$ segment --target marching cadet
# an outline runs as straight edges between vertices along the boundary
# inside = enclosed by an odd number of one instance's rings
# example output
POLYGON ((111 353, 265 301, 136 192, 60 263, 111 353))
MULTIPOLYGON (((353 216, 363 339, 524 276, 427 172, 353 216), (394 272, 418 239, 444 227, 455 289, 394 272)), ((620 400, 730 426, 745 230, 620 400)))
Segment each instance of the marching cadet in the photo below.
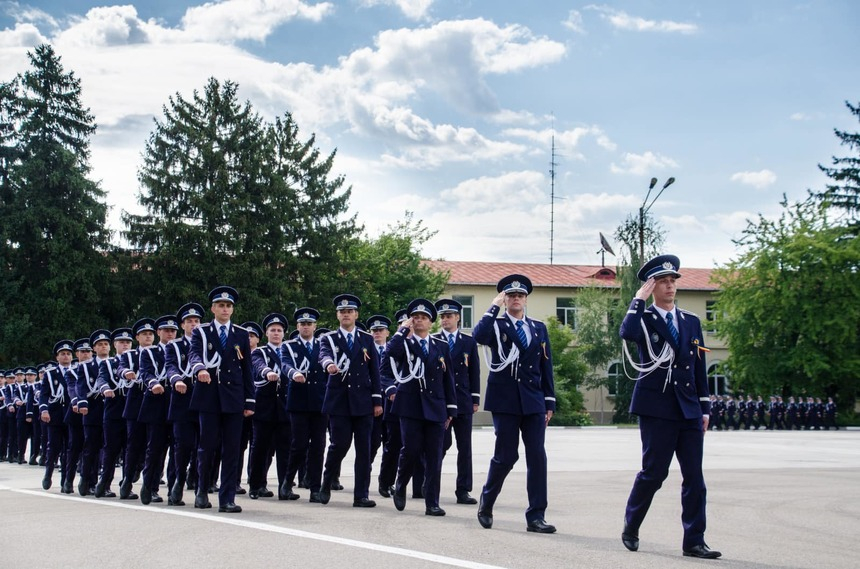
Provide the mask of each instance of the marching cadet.
POLYGON ((457 472, 455 494, 458 504, 477 504, 477 500, 470 495, 473 486, 472 465, 472 435, 473 415, 477 412, 480 402, 480 363, 476 341, 470 336, 462 333, 459 328, 462 305, 453 299, 441 299, 434 304, 442 325, 442 331, 434 335, 448 344, 452 362, 457 405, 457 413, 454 417, 450 429, 446 429, 444 434, 443 455, 449 450, 455 437, 457 445, 457 472))
POLYGON ((85 407, 86 393, 79 394, 77 386, 80 376, 87 372, 82 368, 92 359, 93 353, 89 338, 81 338, 74 343, 75 353, 78 361, 71 368, 68 374, 67 385, 71 398, 69 407, 66 412, 65 420, 68 430, 68 437, 66 455, 65 480, 61 488, 61 493, 72 494, 79 461, 82 455, 84 446, 84 435, 83 416, 80 412, 82 399, 85 407))
POLYGON ((765 415, 766 407, 762 397, 758 394, 755 406, 756 421, 755 428, 756 430, 765 425, 765 415))
POLYGON ((38 445, 38 457, 37 466, 45 466, 45 459, 47 452, 47 425, 44 425, 40 417, 40 409, 42 381, 47 370, 56 368, 57 364, 54 360, 38 365, 37 368, 37 377, 30 395, 28 402, 28 414, 32 415, 33 419, 35 445, 38 445))
POLYGON ((739 430, 739 425, 735 418, 738 409, 737 404, 732 395, 726 395, 726 430, 739 430))
POLYGON ((7 456, 8 442, 7 408, 6 385, 6 375, 5 370, 0 370, 0 461, 5 461, 7 456))
POLYGON ((184 506, 183 491, 189 475, 189 468, 196 468, 196 453, 198 441, 198 417, 196 412, 190 410, 190 406, 193 383, 188 358, 193 332, 199 326, 204 313, 203 307, 199 304, 193 302, 183 305, 176 314, 184 335, 169 344, 166 351, 166 370, 171 389, 167 420, 172 426, 173 436, 175 473, 168 493, 168 505, 184 506))
POLYGON ((116 355, 101 362, 99 366, 99 372, 96 384, 97 389, 104 399, 103 426, 104 447, 102 451, 100 475, 94 491, 95 498, 113 498, 117 495, 110 489, 114 478, 117 459, 126 443, 127 429, 123 415, 126 399, 126 382, 118 373, 119 364, 123 356, 132 347, 132 328, 118 328, 112 332, 110 336, 116 355))
POLYGON ((490 371, 484 408, 492 413, 496 439, 494 455, 490 463, 488 475, 480 497, 477 516, 482 527, 490 529, 493 522, 493 506, 505 480, 518 458, 518 440, 520 433, 526 450, 528 508, 526 512, 527 532, 554 533, 557 529, 544 521, 547 504, 547 473, 545 443, 546 427, 555 410, 555 398, 551 351, 547 330, 544 323, 527 317, 525 313, 528 295, 532 292, 532 283, 526 276, 514 274, 503 278, 497 284, 498 294, 473 330, 473 338, 492 352, 492 358, 486 361, 490 371), (502 305, 506 308, 506 315, 498 317, 502 305))
POLYGON ((54 345, 53 352, 58 363, 57 367, 46 369, 42 382, 39 408, 40 418, 47 428, 47 444, 45 460, 45 472, 42 483, 43 489, 47 490, 51 488, 53 471, 59 458, 61 473, 61 486, 65 487, 66 448, 68 433, 64 420, 66 409, 69 405, 70 397, 67 391, 68 380, 72 358, 73 342, 69 340, 61 340, 54 345))
MULTIPOLYGON (((374 342, 374 346, 381 365, 381 358, 385 348, 389 334, 390 333, 388 327, 391 323, 389 319, 381 315, 374 315, 368 318, 363 328, 372 335, 374 342)), ((373 427, 371 433, 371 449, 370 462, 372 466, 375 461, 375 459, 385 437, 385 431, 386 425, 384 421, 384 409, 382 414, 373 418, 373 427)))
POLYGON ((34 421, 34 414, 33 401, 39 396, 36 392, 36 379, 38 372, 36 367, 30 366, 25 369, 25 377, 27 386, 26 393, 26 398, 24 408, 25 433, 29 438, 30 443, 29 464, 36 465, 40 450, 40 421, 34 421))
MULTIPOLYGON (((387 387, 391 386, 394 393, 393 378, 390 377, 390 367, 386 360, 386 346, 390 332, 391 320, 383 315, 374 315, 366 320, 366 326, 374 338, 374 343, 378 356, 380 368, 380 386, 382 390, 383 402, 383 415, 374 418, 374 428, 372 436, 371 464, 375 458, 377 450, 375 436, 379 435, 380 439, 379 444, 382 448, 382 456, 380 470, 378 477, 378 491, 381 496, 389 498, 396 478, 396 468, 399 455, 399 443, 392 459, 388 457, 386 448, 391 435, 387 432, 391 424, 387 419, 385 408, 389 406, 385 392, 387 387), (386 377, 385 369, 389 370, 386 377)), ((399 441, 399 422, 397 440, 399 441)))
POLYGON ((198 454, 198 486, 194 507, 201 509, 211 508, 204 482, 211 479, 210 473, 216 448, 221 448, 221 481, 219 493, 219 512, 240 513, 242 508, 234 503, 238 482, 240 446, 243 418, 253 416, 255 404, 251 365, 250 339, 247 330, 232 324, 231 319, 239 294, 234 288, 220 285, 208 293, 214 320, 199 326, 193 334, 189 360, 192 376, 196 378, 190 408, 198 412, 200 427, 200 438, 198 454))
POLYGON ((274 449, 276 460, 276 470, 278 479, 279 499, 298 499, 298 495, 290 492, 282 493, 288 469, 291 436, 289 416, 287 409, 287 381, 302 374, 296 370, 282 366, 280 353, 288 322, 285 315, 278 313, 270 313, 263 318, 263 326, 268 343, 251 351, 252 368, 255 387, 255 412, 253 416, 253 441, 251 448, 249 470, 249 497, 253 499, 274 497, 274 493, 267 488, 267 474, 270 463, 269 459, 274 449))
MULTIPOLYGON (((641 268, 637 276, 644 283, 635 294, 620 328, 620 335, 624 340, 636 342, 640 356, 638 363, 630 361, 639 374, 631 399, 630 412, 638 416, 642 447, 642 468, 637 475, 626 506, 622 542, 629 551, 637 551, 639 544, 639 529, 648 511, 654 496, 666 478, 673 456, 677 456, 682 476, 682 524, 684 532, 682 547, 683 555, 705 559, 714 559, 721 556, 720 552, 709 549, 704 540, 706 521, 706 488, 702 472, 703 443, 707 425, 710 404, 702 327, 698 316, 675 307, 676 279, 680 277, 678 258, 672 255, 662 255, 652 259, 641 268), (646 308, 646 300, 653 295, 653 304, 646 308)), ((625 342, 625 354, 630 358, 625 342)))
POLYGON ((838 424, 836 423, 837 407, 832 397, 828 397, 824 409, 825 422, 824 425, 825 430, 829 430, 832 426, 835 430, 839 430, 838 424))
MULTIPOLYGON (((242 436, 240 442, 239 468, 237 475, 237 483, 236 494, 241 495, 246 494, 246 490, 241 485, 242 473, 242 469, 245 463, 245 454, 253 440, 253 421, 252 417, 245 417, 243 420, 242 436)), ((249 321, 240 325, 247 330, 249 334, 250 349, 252 354, 258 347, 261 341, 265 336, 263 328, 255 322, 249 321)), ((250 480, 250 459, 249 457, 247 478, 250 480)), ((267 466, 271 461, 271 453, 272 449, 270 449, 270 458, 267 462, 267 466)))
POLYGON ((718 414, 716 406, 716 402, 717 400, 716 395, 712 393, 709 398, 711 403, 709 414, 709 430, 713 430, 717 429, 718 419, 718 414))
POLYGON ((454 389, 453 367, 447 342, 430 334, 430 327, 438 315, 432 301, 420 298, 412 301, 407 308, 408 318, 388 343, 387 351, 391 358, 400 363, 400 368, 408 373, 395 375, 396 389, 393 409, 400 421, 402 443, 393 498, 396 509, 401 512, 406 506, 406 489, 415 466, 423 456, 425 460, 424 485, 425 515, 442 517, 446 513, 439 505, 442 453, 444 433, 457 413, 457 401, 454 389))
POLYGON ((747 430, 746 424, 748 419, 747 408, 743 395, 739 395, 737 401, 738 417, 738 421, 736 430, 740 430, 743 428, 747 430))
MULTIPOLYGON (((11 463, 16 461, 18 457, 17 414, 16 412, 20 406, 16 404, 17 392, 17 387, 16 387, 18 375, 15 369, 10 369, 5 372, 6 385, 3 389, 4 406, 6 413, 5 417, 6 429, 6 446, 2 447, 2 452, 0 456, 3 460, 11 463)), ((23 372, 21 376, 23 379, 23 372)))
POLYGON ((25 377, 25 368, 21 367, 15 369, 15 382, 10 388, 10 392, 14 398, 15 412, 15 430, 17 438, 16 442, 17 452, 17 456, 13 455, 12 458, 16 460, 18 464, 24 464, 27 445, 32 436, 32 430, 31 425, 27 422, 26 405, 29 389, 29 384, 25 377))
POLYGON ((132 492, 132 486, 142 469, 146 445, 146 426, 138 421, 140 410, 144 395, 145 386, 140 380, 139 375, 140 353, 154 344, 155 336, 155 321, 150 318, 143 318, 136 321, 132 328, 139 347, 125 352, 119 360, 117 367, 117 374, 123 379, 126 390, 125 406, 123 410, 123 417, 126 421, 126 448, 123 465, 123 477, 120 487, 120 499, 136 500, 139 496, 132 492))
POLYGON ((322 411, 326 388, 327 375, 319 362, 320 345, 315 336, 320 315, 316 308, 302 307, 294 312, 298 336, 282 344, 280 354, 282 365, 296 370, 287 386, 287 408, 291 424, 291 441, 288 468, 284 481, 285 488, 279 488, 279 496, 292 496, 293 483, 303 464, 306 464, 306 475, 310 495, 309 502, 320 503, 320 494, 328 417, 322 411))
POLYGON ((356 324, 361 303, 357 296, 342 293, 334 298, 340 328, 320 338, 319 362, 328 374, 323 410, 329 417, 331 440, 326 460, 319 502, 326 505, 331 498, 332 480, 340 471, 340 467, 353 439, 355 444, 355 481, 353 507, 373 508, 377 504, 368 497, 370 478, 370 440, 374 417, 382 414, 382 397, 380 387, 378 358, 375 353, 372 336, 357 329, 356 324))
POLYGON ((790 396, 786 412, 787 419, 786 423, 787 427, 787 430, 793 430, 796 425, 800 431, 801 427, 801 423, 798 416, 798 406, 793 396, 790 396))
POLYGON ((84 442, 81 467, 81 475, 78 486, 79 495, 84 496, 90 494, 90 489, 96 485, 99 475, 98 471, 100 454, 104 445, 104 399, 99 392, 97 384, 100 365, 109 358, 110 348, 110 334, 108 330, 101 329, 92 333, 89 340, 96 356, 83 364, 79 364, 76 370, 77 379, 76 390, 79 395, 78 405, 82 418, 84 433, 84 442))
POLYGON ((175 315, 167 315, 156 319, 156 333, 159 339, 159 344, 140 350, 138 379, 143 387, 144 391, 137 422, 145 424, 146 446, 140 492, 141 503, 147 505, 152 502, 160 503, 164 501, 158 494, 159 485, 164 468, 164 459, 168 441, 167 416, 169 405, 169 382, 166 366, 166 355, 168 344, 175 339, 179 327, 175 315))

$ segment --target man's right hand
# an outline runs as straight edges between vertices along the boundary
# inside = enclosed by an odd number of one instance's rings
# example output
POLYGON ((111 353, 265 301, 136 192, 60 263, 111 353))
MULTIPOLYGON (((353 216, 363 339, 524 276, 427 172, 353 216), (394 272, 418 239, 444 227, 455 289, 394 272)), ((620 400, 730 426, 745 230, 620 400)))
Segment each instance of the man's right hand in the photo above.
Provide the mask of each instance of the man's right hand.
POLYGON ((506 293, 503 291, 499 293, 498 293, 496 297, 493 299, 492 304, 493 304, 500 307, 504 306, 506 293))
POLYGON ((326 370, 329 375, 334 375, 338 373, 338 366, 333 363, 332 363, 327 366, 326 370))
POLYGON ((636 293, 635 298, 645 301, 650 297, 655 287, 656 283, 655 279, 652 277, 647 279, 644 284, 640 287, 636 293))
POLYGON ((207 384, 211 382, 211 377, 207 370, 203 370, 198 373, 197 377, 197 381, 207 384))

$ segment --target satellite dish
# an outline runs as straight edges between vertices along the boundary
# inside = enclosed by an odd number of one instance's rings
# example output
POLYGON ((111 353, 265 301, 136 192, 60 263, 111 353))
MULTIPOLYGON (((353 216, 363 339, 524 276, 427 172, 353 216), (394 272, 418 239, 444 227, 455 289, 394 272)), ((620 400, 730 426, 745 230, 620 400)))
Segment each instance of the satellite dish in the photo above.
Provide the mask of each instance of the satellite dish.
POLYGON ((612 248, 605 237, 602 233, 603 232, 599 232, 600 240, 601 245, 603 249, 614 256, 615 256, 615 254, 612 248))

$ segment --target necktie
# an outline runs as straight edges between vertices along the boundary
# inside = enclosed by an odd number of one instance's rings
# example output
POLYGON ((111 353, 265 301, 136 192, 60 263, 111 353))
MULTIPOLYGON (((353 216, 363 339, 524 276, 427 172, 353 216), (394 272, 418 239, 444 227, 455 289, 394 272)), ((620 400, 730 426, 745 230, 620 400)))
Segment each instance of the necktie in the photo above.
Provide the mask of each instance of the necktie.
POLYGON ((382 356, 384 351, 384 346, 380 345, 379 344, 378 349, 379 355, 382 356))
POLYGON ((310 341, 307 341, 305 344, 308 353, 312 353, 313 349, 310 341))
POLYGON ((671 312, 667 312, 666 319, 667 325, 676 345, 679 344, 679 333, 673 322, 673 315, 671 312))
POLYGON ((227 344, 227 340, 226 325, 221 325, 220 328, 219 338, 222 349, 226 349, 227 344))
POLYGON ((351 333, 348 333, 346 338, 347 340, 347 346, 349 351, 351 352, 353 348, 353 338, 351 333))
POLYGON ((526 333, 523 327, 525 323, 521 320, 516 321, 516 334, 523 346, 528 346, 528 342, 527 338, 526 333))
POLYGON ((425 356, 429 356, 429 354, 427 346, 427 340, 425 339, 421 339, 420 342, 421 347, 423 352, 425 356))
POLYGON ((453 351, 455 344, 454 334, 450 334, 449 336, 448 334, 448 343, 450 351, 453 352, 453 351))

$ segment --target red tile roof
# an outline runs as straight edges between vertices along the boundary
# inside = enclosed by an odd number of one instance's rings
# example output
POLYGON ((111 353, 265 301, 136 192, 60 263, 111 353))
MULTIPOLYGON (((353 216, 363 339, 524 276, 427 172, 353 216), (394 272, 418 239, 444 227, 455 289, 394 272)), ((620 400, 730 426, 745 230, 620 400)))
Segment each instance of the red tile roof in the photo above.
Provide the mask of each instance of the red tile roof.
MULTIPOLYGON (((615 267, 603 267, 595 265, 559 265, 508 263, 466 262, 435 260, 423 260, 424 264, 438 271, 450 271, 449 285, 475 285, 494 286, 504 276, 515 273, 527 275, 535 287, 568 287, 603 286, 614 287, 620 285, 615 278, 615 267)), ((678 290, 688 290, 716 291, 719 287, 712 279, 713 269, 681 268, 682 278, 678 280, 678 290)))

